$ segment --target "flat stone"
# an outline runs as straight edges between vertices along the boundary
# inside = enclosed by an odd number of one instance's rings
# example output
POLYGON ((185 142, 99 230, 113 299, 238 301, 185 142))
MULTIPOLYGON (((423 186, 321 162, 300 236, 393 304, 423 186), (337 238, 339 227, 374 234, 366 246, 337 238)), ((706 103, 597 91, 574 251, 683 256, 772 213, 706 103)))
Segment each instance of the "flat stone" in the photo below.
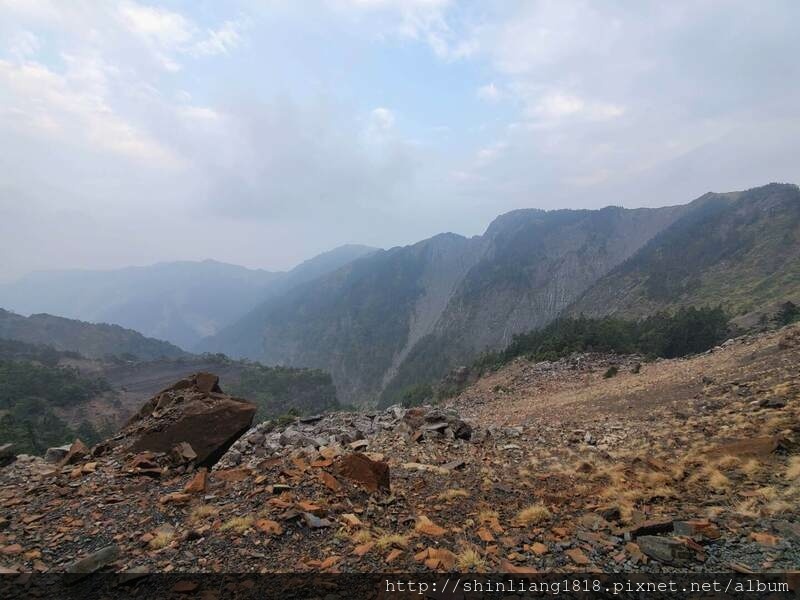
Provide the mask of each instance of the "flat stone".
POLYGON ((673 519, 668 519, 666 520, 650 520, 634 525, 625 532, 634 538, 638 538, 639 536, 652 535, 671 532, 673 528, 673 519))
POLYGON ((325 417, 322 415, 311 415, 307 416, 299 417, 298 421, 301 423, 308 424, 315 423, 320 421, 325 417))
POLYGON ((47 463, 56 464, 60 462, 65 457, 69 450, 70 446, 65 444, 64 446, 52 447, 48 448, 45 454, 44 459, 47 463))
POLYGON ((119 555, 119 547, 116 545, 109 545, 93 553, 66 566, 65 569, 66 573, 87 575, 94 572, 115 561, 119 555))
POLYGON ((663 537, 648 535, 637 537, 636 542, 640 550, 649 557, 664 563, 674 563, 692 559, 696 554, 682 543, 674 539, 667 537, 663 537))

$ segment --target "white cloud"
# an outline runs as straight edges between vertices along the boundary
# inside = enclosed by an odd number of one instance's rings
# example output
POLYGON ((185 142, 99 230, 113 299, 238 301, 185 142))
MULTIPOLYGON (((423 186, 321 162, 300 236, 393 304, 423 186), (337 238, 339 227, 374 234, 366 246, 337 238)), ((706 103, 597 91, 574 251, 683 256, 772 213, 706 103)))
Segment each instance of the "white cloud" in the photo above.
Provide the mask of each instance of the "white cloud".
POLYGON ((10 54, 19 60, 23 60, 26 58, 36 54, 39 50, 41 46, 39 38, 33 33, 27 30, 23 30, 17 32, 11 36, 8 46, 10 54))
POLYGON ((158 45, 167 48, 174 48, 179 47, 188 41, 192 36, 193 25, 182 15, 162 8, 146 6, 132 2, 126 2, 119 7, 119 13, 123 22, 129 30, 158 45))
POLYGON ((390 109, 383 107, 377 107, 370 112, 370 126, 374 131, 385 132, 389 130, 394 126, 395 120, 395 115, 390 109))
POLYGON ((625 114, 625 109, 621 105, 598 101, 591 101, 573 94, 557 91, 552 91, 540 95, 532 94, 533 98, 528 93, 522 92, 519 97, 526 106, 524 114, 535 122, 531 125, 555 125, 558 121, 570 118, 577 118, 589 121, 605 121, 619 118, 625 114))
POLYGON ((477 97, 485 101, 492 102, 496 102, 502 97, 502 93, 498 87, 492 82, 490 83, 479 87, 476 93, 477 97))
POLYGON ((178 113, 181 117, 192 120, 210 122, 218 121, 222 116, 215 110, 209 107, 195 106, 190 105, 181 107, 178 109, 178 113))
POLYGON ((477 153, 474 162, 475 166, 479 168, 484 167, 495 161, 504 152, 508 145, 507 141, 499 141, 480 149, 477 153))
POLYGON ((139 161, 169 168, 179 166, 182 162, 173 152, 115 112, 108 103, 108 78, 113 69, 96 61, 85 61, 72 56, 63 56, 68 68, 62 73, 56 72, 41 64, 33 62, 17 64, 0 60, 0 87, 6 90, 8 96, 2 116, 6 126, 23 134, 32 134, 72 144, 77 142, 98 151, 110 151, 139 161))
POLYGON ((242 43, 242 32, 245 26, 243 22, 242 21, 225 21, 218 30, 208 30, 206 38, 196 43, 193 48, 193 53, 197 55, 214 55, 227 54, 242 43))
POLYGON ((204 32, 190 19, 179 13, 162 8, 142 5, 132 1, 119 5, 118 13, 123 26, 131 33, 138 37, 165 70, 178 72, 182 67, 180 60, 181 55, 190 55, 196 57, 226 55, 241 45, 248 20, 244 17, 234 20, 226 20, 217 29, 209 29, 204 32))
POLYGON ((576 96, 557 92, 545 95, 535 106, 532 111, 532 115, 548 118, 559 118, 576 114, 581 112, 585 109, 585 104, 583 100, 576 96))
POLYGON ((458 4, 450 0, 330 0, 330 4, 339 11, 358 17, 366 16, 376 19, 377 23, 372 23, 366 28, 376 32, 379 37, 390 35, 425 42, 439 59, 449 61, 464 59, 473 56, 479 49, 477 39, 458 31, 448 18, 446 13, 458 4))

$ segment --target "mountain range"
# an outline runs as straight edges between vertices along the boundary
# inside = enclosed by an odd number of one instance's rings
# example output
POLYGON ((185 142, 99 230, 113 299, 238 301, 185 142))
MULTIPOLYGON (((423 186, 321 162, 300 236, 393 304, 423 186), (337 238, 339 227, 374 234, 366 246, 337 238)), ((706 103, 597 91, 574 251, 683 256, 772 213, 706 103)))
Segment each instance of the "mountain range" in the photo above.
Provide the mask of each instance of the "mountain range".
POLYGON ((164 341, 146 337, 136 331, 124 328, 118 325, 89 323, 46 314, 36 314, 25 317, 0 308, 0 340, 13 340, 28 344, 49 346, 58 351, 75 352, 89 358, 126 357, 137 360, 151 360, 177 358, 187 356, 186 352, 174 345, 164 341))
POLYGON ((275 364, 316 367, 330 371, 343 398, 362 404, 395 402, 409 386, 439 378, 453 367, 485 351, 502 348, 518 333, 541 327, 560 315, 575 312, 637 316, 682 305, 719 304, 733 313, 757 312, 771 302, 799 298, 798 273, 800 192, 796 185, 772 184, 742 192, 705 195, 688 204, 656 209, 608 207, 600 210, 518 210, 498 217, 482 235, 469 238, 445 233, 409 246, 376 251, 333 272, 264 301, 258 308, 203 343, 220 351, 275 364))
POLYGON ((41 273, 0 289, 0 305, 26 313, 46 302, 49 312, 115 322, 173 341, 194 352, 219 352, 268 364, 315 368, 330 372, 342 401, 364 405, 385 404, 399 399, 409 387, 438 378, 481 353, 505 347, 516 334, 540 328, 562 314, 615 315, 635 318, 688 305, 720 305, 732 316, 752 321, 772 304, 787 300, 800 301, 800 189, 792 184, 771 184, 742 192, 708 193, 687 204, 659 208, 580 210, 517 210, 497 217, 481 236, 466 237, 447 232, 411 245, 384 250, 348 245, 317 257, 285 273, 255 271, 217 263, 180 263, 91 275, 62 272, 53 278, 41 273), (158 272, 184 268, 185 276, 159 279, 158 272), (105 281, 82 289, 78 282, 93 278, 105 281), (136 284, 122 277, 137 273, 136 284), (145 274, 159 284, 148 284, 145 274))
POLYGON ((166 340, 189 351, 202 338, 212 335, 271 295, 335 269, 356 257, 373 250, 364 246, 349 245, 337 248, 304 262, 288 272, 275 272, 251 269, 209 260, 198 262, 183 261, 111 270, 68 270, 35 272, 13 283, 0 285, 0 306, 21 314, 46 313, 96 323, 114 323, 140 332, 146 336, 166 340))

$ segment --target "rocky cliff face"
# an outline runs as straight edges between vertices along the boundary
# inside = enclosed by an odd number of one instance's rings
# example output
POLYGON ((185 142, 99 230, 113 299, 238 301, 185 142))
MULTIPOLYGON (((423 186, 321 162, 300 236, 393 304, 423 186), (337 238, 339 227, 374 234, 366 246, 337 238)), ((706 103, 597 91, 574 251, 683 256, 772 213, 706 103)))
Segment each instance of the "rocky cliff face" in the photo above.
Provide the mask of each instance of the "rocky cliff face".
POLYGON ((321 368, 330 372, 343 400, 364 405, 397 402, 411 387, 440 378, 455 365, 473 359, 479 352, 506 347, 513 335, 543 326, 566 311, 602 314, 613 312, 636 316, 679 305, 721 303, 735 314, 780 299, 800 300, 800 270, 799 195, 796 187, 775 184, 748 191, 726 194, 708 194, 687 205, 654 209, 605 208, 601 210, 515 211, 498 217, 483 234, 469 239, 452 234, 439 235, 419 243, 370 254, 330 274, 308 282, 264 303, 256 313, 232 328, 241 355, 271 364, 321 368))
POLYGON ((270 364, 317 367, 331 372, 343 400, 365 404, 394 401, 405 387, 440 376, 455 364, 487 348, 499 348, 514 334, 547 323, 599 278, 626 259, 681 215, 685 207, 630 210, 612 207, 599 211, 516 211, 498 218, 483 235, 468 239, 454 234, 443 234, 411 246, 395 248, 369 255, 331 274, 298 287, 260 307, 259 319, 249 319, 246 327, 238 326, 241 347, 249 347, 248 357, 270 364))
POLYGON ((611 314, 639 317, 661 310, 690 305, 721 305, 733 317, 759 311, 778 301, 800 300, 800 190, 796 185, 772 184, 743 192, 727 194, 707 194, 691 204, 685 215, 654 238, 630 259, 611 271, 583 294, 569 309, 570 313, 597 316, 611 314))
POLYGON ((426 379, 440 376, 452 365, 471 358, 484 350, 504 347, 515 334, 540 327, 548 323, 592 284, 643 246, 650 238, 673 222, 686 207, 629 210, 610 207, 599 211, 517 211, 501 217, 490 226, 482 240, 484 244, 482 256, 465 274, 427 337, 419 341, 408 354, 392 381, 388 381, 383 395, 387 403, 396 400, 396 393, 411 385, 422 375, 426 379))

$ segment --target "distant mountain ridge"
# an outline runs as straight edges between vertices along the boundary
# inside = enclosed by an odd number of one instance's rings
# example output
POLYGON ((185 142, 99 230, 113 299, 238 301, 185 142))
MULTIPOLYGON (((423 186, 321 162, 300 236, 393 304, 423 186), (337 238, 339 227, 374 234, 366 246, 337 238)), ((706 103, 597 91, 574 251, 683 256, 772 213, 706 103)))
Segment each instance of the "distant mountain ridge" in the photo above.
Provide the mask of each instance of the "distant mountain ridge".
MULTIPOLYGON (((708 194, 688 204, 661 208, 578 210, 517 210, 498 217, 481 236, 469 238, 445 233, 410 246, 375 252, 338 270, 267 299, 245 317, 208 340, 204 347, 273 364, 321 368, 330 371, 344 400, 368 405, 396 401, 413 385, 438 378, 454 366, 470 360, 484 350, 496 350, 508 344, 514 334, 542 327, 558 316, 576 310, 597 314, 641 306, 640 315, 666 307, 699 303, 716 303, 735 296, 740 300, 722 303, 743 312, 795 293, 798 273, 796 258, 799 245, 795 224, 797 186, 773 184, 744 192, 708 194), (633 266, 670 262, 693 271, 692 264, 705 265, 699 293, 687 293, 694 283, 677 276, 683 288, 670 287, 665 293, 671 301, 644 303, 636 285, 617 279, 633 266), (748 272, 747 284, 738 291, 736 281, 748 272), (713 255, 714 240, 723 240, 723 248, 713 255), (616 296, 600 294, 600 289, 619 292, 616 296)), ((671 285, 671 274, 653 275, 652 283, 671 285)))
POLYGON ((25 317, 0 308, 0 339, 14 340, 28 344, 51 346, 54 350, 76 352, 86 357, 99 359, 115 356, 129 356, 139 360, 149 360, 184 357, 188 354, 180 348, 167 342, 146 337, 135 331, 115 325, 90 323, 44 314, 36 314, 25 317))
POLYGON ((147 336, 166 340, 190 351, 202 338, 212 335, 247 312, 270 294, 281 293, 294 285, 325 273, 373 249, 363 246, 350 245, 341 247, 313 258, 287 272, 274 272, 254 269, 208 260, 198 262, 182 261, 104 271, 66 270, 33 273, 15 282, 0 286, 0 306, 22 314, 47 313, 97 323, 112 323, 136 330, 147 336))
POLYGON ((612 314, 630 317, 640 317, 661 310, 693 305, 720 304, 732 317, 765 308, 771 303, 789 300, 800 301, 800 187, 789 184, 771 184, 746 191, 723 194, 709 193, 694 201, 689 212, 670 227, 656 236, 634 256, 614 269, 583 293, 569 309, 569 313, 602 316, 612 314))
POLYGON ((628 209, 614 206, 596 210, 518 210, 496 217, 483 234, 469 238, 447 232, 411 245, 382 250, 350 245, 322 254, 286 273, 270 273, 268 281, 242 295, 252 307, 189 347, 196 352, 219 352, 272 365, 321 369, 331 373, 341 401, 369 406, 397 401, 412 387, 439 378, 456 365, 469 362, 482 352, 506 347, 514 335, 545 326, 561 314, 643 316, 661 310, 694 305, 721 305, 731 314, 753 318, 769 304, 789 300, 800 302, 800 190, 792 184, 773 184, 741 192, 709 193, 687 204, 660 208, 628 209))

